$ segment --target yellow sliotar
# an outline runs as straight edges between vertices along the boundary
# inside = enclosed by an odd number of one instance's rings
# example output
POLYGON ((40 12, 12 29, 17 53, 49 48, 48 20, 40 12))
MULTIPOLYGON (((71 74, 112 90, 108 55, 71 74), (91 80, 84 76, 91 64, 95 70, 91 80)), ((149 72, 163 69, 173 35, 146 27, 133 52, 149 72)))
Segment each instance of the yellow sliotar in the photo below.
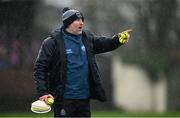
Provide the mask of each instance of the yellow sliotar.
POLYGON ((50 97, 49 96, 47 103, 48 105, 52 105, 54 103, 54 99, 50 97))

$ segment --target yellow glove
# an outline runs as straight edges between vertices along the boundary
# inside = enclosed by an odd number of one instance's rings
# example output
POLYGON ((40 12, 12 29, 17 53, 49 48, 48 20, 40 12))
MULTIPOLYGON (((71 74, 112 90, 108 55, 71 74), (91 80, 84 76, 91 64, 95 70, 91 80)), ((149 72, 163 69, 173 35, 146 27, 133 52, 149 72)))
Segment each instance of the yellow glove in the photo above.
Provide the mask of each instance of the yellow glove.
POLYGON ((127 43, 130 37, 129 31, 130 33, 132 30, 133 29, 129 29, 127 30, 122 32, 118 34, 119 42, 122 44, 126 43, 126 41, 127 43))

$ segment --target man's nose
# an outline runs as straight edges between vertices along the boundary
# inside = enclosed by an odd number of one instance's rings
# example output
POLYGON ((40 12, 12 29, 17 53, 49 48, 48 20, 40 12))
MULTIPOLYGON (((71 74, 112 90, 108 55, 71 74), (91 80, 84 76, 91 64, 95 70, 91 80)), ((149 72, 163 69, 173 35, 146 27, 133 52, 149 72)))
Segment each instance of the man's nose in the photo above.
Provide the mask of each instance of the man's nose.
POLYGON ((84 23, 82 19, 80 19, 80 24, 83 25, 84 23))

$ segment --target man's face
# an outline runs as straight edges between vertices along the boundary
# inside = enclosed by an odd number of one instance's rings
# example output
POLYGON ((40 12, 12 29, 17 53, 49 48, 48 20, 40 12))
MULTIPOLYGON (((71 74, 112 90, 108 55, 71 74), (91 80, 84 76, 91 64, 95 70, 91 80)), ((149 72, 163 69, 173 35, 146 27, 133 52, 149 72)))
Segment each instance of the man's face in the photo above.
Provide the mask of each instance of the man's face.
POLYGON ((84 23, 81 18, 79 19, 78 19, 74 21, 68 26, 66 30, 71 33, 77 35, 81 34, 82 32, 82 30, 84 23))

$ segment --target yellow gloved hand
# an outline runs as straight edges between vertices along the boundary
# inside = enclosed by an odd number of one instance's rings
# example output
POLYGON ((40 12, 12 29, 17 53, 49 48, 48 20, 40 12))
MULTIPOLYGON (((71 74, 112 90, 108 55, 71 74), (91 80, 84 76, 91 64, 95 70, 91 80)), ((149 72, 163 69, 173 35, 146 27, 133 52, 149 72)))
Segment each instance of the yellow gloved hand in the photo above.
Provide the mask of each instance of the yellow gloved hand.
POLYGON ((133 29, 129 29, 127 30, 122 32, 118 34, 119 42, 122 44, 126 43, 126 41, 127 43, 130 37, 129 31, 130 33, 132 30, 133 29))

